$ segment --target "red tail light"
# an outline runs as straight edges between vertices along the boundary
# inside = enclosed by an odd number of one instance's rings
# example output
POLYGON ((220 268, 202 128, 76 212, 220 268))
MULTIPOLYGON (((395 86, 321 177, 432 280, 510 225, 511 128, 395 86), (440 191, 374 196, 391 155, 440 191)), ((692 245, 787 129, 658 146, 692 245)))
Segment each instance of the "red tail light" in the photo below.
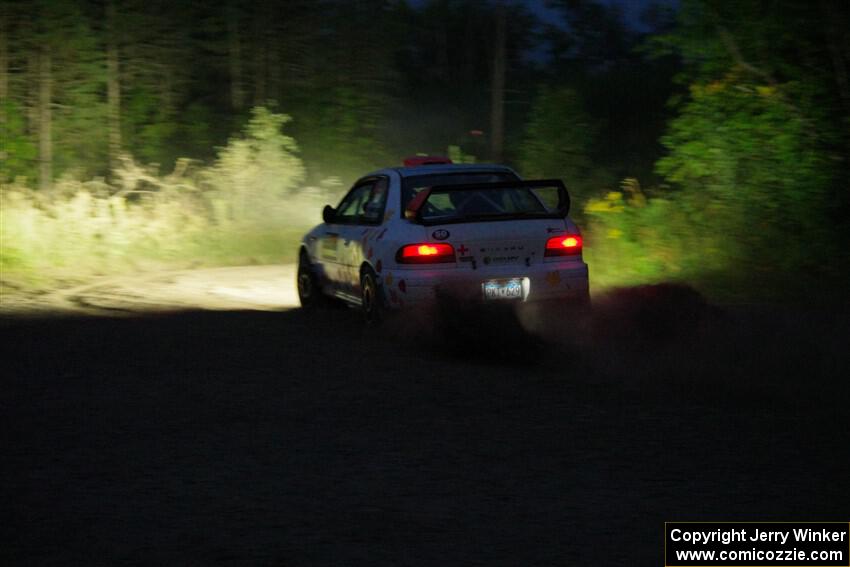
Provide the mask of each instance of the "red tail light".
POLYGON ((544 256, 550 257, 557 256, 580 255, 582 250, 582 236, 575 234, 568 234, 551 238, 547 241, 544 256))
POLYGON ((406 264, 417 264, 448 263, 456 261, 454 248, 450 244, 442 243, 423 243, 421 244, 412 244, 406 245, 399 249, 396 255, 396 262, 406 264))

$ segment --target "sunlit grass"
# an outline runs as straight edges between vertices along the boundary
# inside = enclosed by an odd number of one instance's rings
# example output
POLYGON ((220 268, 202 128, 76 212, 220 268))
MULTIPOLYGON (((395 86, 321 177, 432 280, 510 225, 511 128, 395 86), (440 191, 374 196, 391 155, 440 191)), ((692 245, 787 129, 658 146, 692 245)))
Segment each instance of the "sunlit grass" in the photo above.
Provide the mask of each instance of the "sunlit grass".
POLYGON ((83 190, 67 198, 43 202, 32 192, 7 188, 2 191, 0 222, 2 279, 7 286, 36 289, 64 282, 84 281, 97 276, 130 274, 154 270, 235 265, 289 263, 293 261, 300 237, 307 225, 306 219, 279 218, 277 226, 273 219, 263 224, 244 222, 219 223, 205 211, 180 200, 130 204, 120 197, 96 197, 83 190))
POLYGON ((304 168, 296 154, 296 143, 280 131, 288 118, 257 107, 242 136, 234 136, 213 164, 206 165, 179 159, 172 173, 161 175, 156 168, 139 165, 129 156, 124 156, 108 183, 102 179, 81 180, 66 176, 56 181, 49 192, 37 191, 20 182, 0 186, 0 281, 7 293, 12 289, 31 291, 82 282, 100 276, 123 275, 170 269, 285 263, 294 262, 300 237, 308 228, 321 220, 321 207, 339 191, 339 183, 329 180, 318 187, 304 187, 304 168))

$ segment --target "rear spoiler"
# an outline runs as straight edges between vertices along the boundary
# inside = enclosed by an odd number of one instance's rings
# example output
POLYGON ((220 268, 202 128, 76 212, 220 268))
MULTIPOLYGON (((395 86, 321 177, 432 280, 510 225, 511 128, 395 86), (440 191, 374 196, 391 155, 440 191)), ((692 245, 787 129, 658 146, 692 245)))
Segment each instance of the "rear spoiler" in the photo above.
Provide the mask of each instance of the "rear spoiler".
MULTIPOLYGON (((533 189, 538 188, 555 187, 558 191, 558 207, 548 215, 541 215, 540 218, 565 218, 570 211, 570 197, 563 182, 559 179, 545 179, 541 180, 514 181, 470 184, 444 185, 429 187, 422 190, 410 201, 404 212, 404 217, 410 221, 422 224, 430 224, 421 218, 421 212, 422 208, 432 194, 452 192, 456 191, 483 190, 518 188, 526 188, 533 189)), ((436 224, 444 224, 443 220, 436 224)))

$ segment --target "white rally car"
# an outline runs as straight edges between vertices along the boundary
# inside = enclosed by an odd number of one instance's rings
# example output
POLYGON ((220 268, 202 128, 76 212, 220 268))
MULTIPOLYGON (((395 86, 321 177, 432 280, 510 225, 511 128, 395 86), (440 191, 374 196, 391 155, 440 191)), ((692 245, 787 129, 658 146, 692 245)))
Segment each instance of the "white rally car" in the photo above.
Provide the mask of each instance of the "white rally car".
POLYGON ((458 165, 445 158, 419 157, 405 160, 405 167, 382 169, 359 179, 335 209, 329 205, 323 210, 323 222, 305 235, 300 246, 297 287, 302 307, 311 308, 336 299, 361 308, 367 324, 378 324, 387 310, 433 309, 442 302, 460 306, 514 303, 518 305, 547 301, 582 306, 589 302, 588 269, 582 258, 582 238, 579 230, 568 216, 569 198, 561 180, 524 181, 510 168, 498 165, 458 165))

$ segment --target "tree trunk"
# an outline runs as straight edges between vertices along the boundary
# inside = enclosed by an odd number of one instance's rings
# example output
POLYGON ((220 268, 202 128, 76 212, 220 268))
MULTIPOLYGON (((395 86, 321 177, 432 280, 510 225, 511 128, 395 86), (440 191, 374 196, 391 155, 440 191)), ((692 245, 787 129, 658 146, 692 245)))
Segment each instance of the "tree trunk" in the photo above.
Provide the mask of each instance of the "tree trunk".
POLYGON ((504 100, 505 78, 505 50, 506 10, 504 5, 500 3, 496 9, 496 14, 494 44, 495 46, 492 72, 491 93, 491 130, 490 134, 491 148, 491 159, 498 163, 502 160, 504 137, 504 100))
POLYGON ((253 59, 254 63, 253 68, 253 102, 255 106, 262 106, 266 104, 267 100, 267 75, 268 53, 267 23, 264 16, 261 3, 253 22, 253 36, 254 42, 253 59))
POLYGON ((242 77, 241 44, 240 40, 237 9, 234 3, 230 2, 226 12, 228 43, 228 59, 230 79, 230 91, 231 105, 234 110, 238 111, 243 108, 244 100, 242 77))
POLYGON ((841 42, 846 40, 846 34, 840 32, 840 26, 841 18, 832 2, 821 0, 821 7, 827 26, 825 33, 832 64, 835 83, 846 114, 850 115, 850 79, 848 75, 847 63, 842 52, 841 42))
POLYGON ((39 56, 39 82, 38 113, 39 181, 39 188, 44 191, 51 189, 52 184, 52 154, 53 150, 52 137, 52 92, 53 88, 52 81, 52 64, 50 52, 48 47, 42 46, 39 56))
POLYGON ((119 70, 119 60, 117 36, 115 6, 113 1, 108 1, 106 8, 107 30, 107 95, 109 130, 109 156, 110 170, 114 170, 118 167, 121 148, 121 94, 119 70))
POLYGON ((40 79, 39 56, 37 49, 30 49, 27 56, 27 70, 25 102, 27 121, 27 133, 33 137, 37 137, 39 131, 38 108, 39 86, 40 79))
POLYGON ((286 56, 282 57, 287 41, 287 35, 294 32, 277 23, 272 24, 279 16, 273 4, 267 2, 263 4, 267 19, 266 30, 266 41, 267 57, 266 61, 267 81, 266 92, 267 98, 277 108, 276 104, 280 102, 282 90, 281 85, 281 60, 286 60, 286 56))
MULTIPOLYGON (((0 3, 0 106, 4 106, 8 99, 8 71, 7 22, 6 3, 0 3)), ((6 122, 6 115, 5 108, 0 109, 0 125, 6 122)))
POLYGON ((266 86, 266 59, 267 53, 265 45, 261 44, 255 56, 254 81, 254 106, 261 106, 265 105, 267 101, 266 86))
POLYGON ((476 66, 476 57, 477 43, 476 32, 478 20, 478 14, 475 10, 473 5, 468 5, 465 9, 465 23, 464 40, 462 71, 462 80, 468 83, 472 81, 475 76, 476 66))
POLYGON ((276 37, 270 42, 268 57, 268 98, 278 103, 281 95, 281 90, 280 85, 281 81, 280 64, 280 51, 281 47, 276 37))
MULTIPOLYGON (((848 78, 848 63, 850 63, 850 44, 847 40, 847 34, 841 32, 843 22, 841 14, 836 8, 835 3, 827 0, 821 0, 820 4, 826 27, 824 34, 830 55, 833 71, 833 75, 844 117, 850 117, 850 78, 848 78)), ((844 174, 843 178, 847 180, 846 166, 850 161, 850 136, 845 132, 843 139, 844 145, 843 168, 844 174)), ((837 199, 847 199, 846 190, 839 189, 837 199)))

